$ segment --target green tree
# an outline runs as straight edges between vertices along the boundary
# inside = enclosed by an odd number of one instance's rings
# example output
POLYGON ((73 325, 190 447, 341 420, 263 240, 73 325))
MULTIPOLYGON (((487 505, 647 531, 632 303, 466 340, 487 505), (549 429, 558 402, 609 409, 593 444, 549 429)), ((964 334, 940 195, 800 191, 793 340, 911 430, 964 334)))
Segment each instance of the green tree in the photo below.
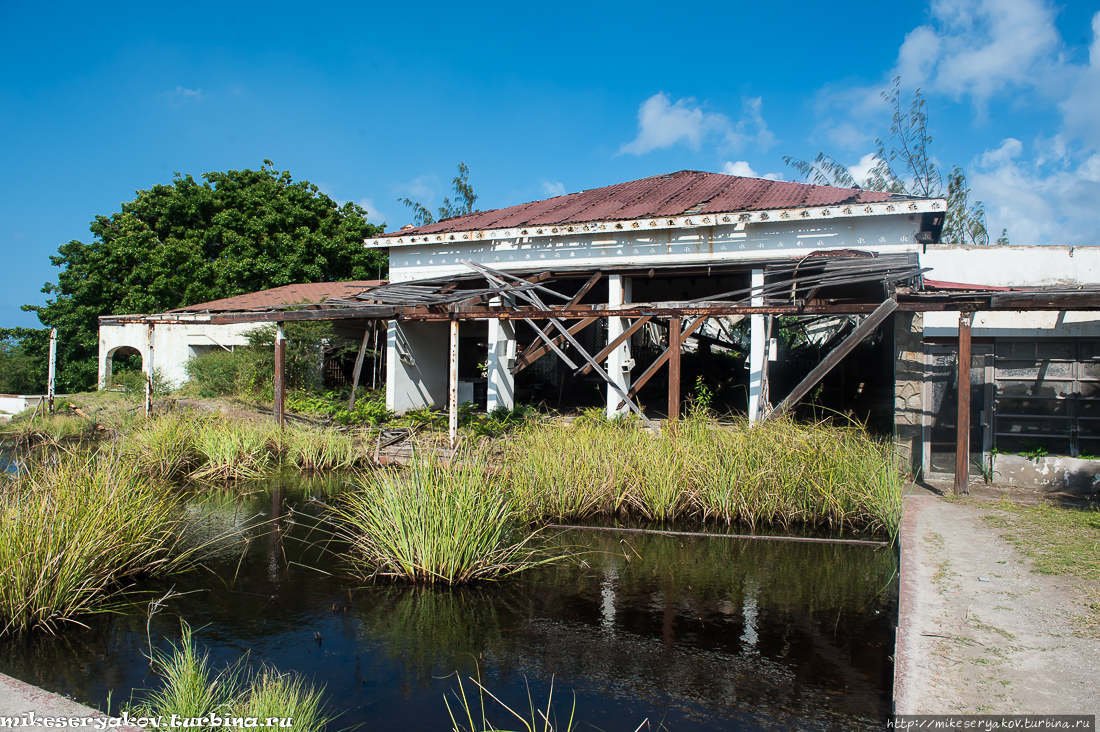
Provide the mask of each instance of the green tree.
MULTIPOLYGON (((857 181, 848 168, 823 151, 811 162, 785 155, 783 161, 815 184, 848 187, 860 186, 872 190, 932 197, 944 196, 943 177, 929 152, 933 138, 929 130, 925 99, 919 88, 914 93, 914 98, 908 110, 904 109, 901 98, 900 77, 895 77, 892 92, 883 92, 882 97, 894 108, 888 140, 876 139, 875 164, 864 181, 857 181), (894 169, 900 166, 901 174, 894 169)), ((989 244, 984 207, 981 201, 969 203, 970 190, 960 166, 954 166, 948 178, 947 207, 941 241, 951 244, 989 244)), ((1003 231, 998 243, 1008 244, 1007 231, 1003 231)))
POLYGON ((15 394, 36 394, 45 392, 48 370, 49 331, 40 329, 18 328, 0 328, 0 393, 15 394))
POLYGON ((25 305, 22 309, 36 312, 43 325, 58 328, 58 390, 93 388, 97 378, 98 316, 156 312, 293 283, 375 278, 385 273, 387 263, 384 253, 364 248, 364 239, 381 233, 385 227, 368 224, 365 210, 352 202, 339 206, 308 181, 294 182, 289 172, 278 173, 267 159, 260 169, 205 173, 202 182, 176 173, 171 184, 153 186, 109 216, 96 216, 90 227, 94 237, 90 244, 75 240, 61 246, 51 262, 61 269, 57 283, 47 283, 42 291, 54 297, 44 306, 25 305))
POLYGON ((474 212, 474 204, 477 198, 469 181, 469 169, 463 161, 458 164, 458 174, 453 180, 453 188, 456 199, 453 203, 449 197, 445 197, 442 205, 438 210, 438 219, 434 217, 430 210, 424 205, 407 197, 397 200, 413 210, 414 220, 417 226, 425 225, 474 212))

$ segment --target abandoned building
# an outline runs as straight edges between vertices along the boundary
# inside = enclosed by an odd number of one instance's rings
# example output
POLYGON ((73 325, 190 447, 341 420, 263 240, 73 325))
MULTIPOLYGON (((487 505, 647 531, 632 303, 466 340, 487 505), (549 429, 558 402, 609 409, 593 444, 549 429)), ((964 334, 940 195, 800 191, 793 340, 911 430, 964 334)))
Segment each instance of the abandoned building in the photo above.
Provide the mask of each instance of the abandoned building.
POLYGON ((527 400, 560 410, 599 407, 610 417, 634 411, 641 420, 676 419, 685 406, 700 403, 760 420, 790 411, 804 417, 849 415, 881 434, 893 434, 912 472, 932 477, 1000 471, 999 478, 1093 491, 1090 457, 1100 452, 1100 248, 940 245, 945 199, 682 171, 396 231, 364 243, 389 252, 389 283, 324 283, 303 297, 271 291, 161 314, 101 317, 100 381, 107 384, 113 355, 128 347, 142 354, 144 370, 158 367, 175 383, 184 379, 183 362, 207 349, 245 345, 244 333, 258 324, 330 319, 363 352, 384 326, 386 403, 397 413, 425 407, 449 409, 454 423, 456 406, 469 400, 489 410, 527 400))

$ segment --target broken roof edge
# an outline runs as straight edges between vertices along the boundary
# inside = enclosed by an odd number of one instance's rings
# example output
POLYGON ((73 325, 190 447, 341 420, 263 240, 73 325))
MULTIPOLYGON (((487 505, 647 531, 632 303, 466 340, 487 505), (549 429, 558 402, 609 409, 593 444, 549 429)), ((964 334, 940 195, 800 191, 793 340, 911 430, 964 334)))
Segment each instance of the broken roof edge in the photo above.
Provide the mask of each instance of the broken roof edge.
POLYGON ((924 198, 900 197, 896 200, 868 203, 848 203, 763 210, 741 211, 600 221, 554 225, 516 226, 494 229, 477 229, 421 234, 416 229, 392 232, 388 235, 364 240, 364 246, 368 248, 387 248, 406 246, 501 240, 519 238, 532 239, 607 233, 623 233, 649 231, 698 229, 716 226, 734 226, 743 228, 747 224, 778 223, 872 216, 885 216, 939 212, 946 211, 946 198, 924 198))

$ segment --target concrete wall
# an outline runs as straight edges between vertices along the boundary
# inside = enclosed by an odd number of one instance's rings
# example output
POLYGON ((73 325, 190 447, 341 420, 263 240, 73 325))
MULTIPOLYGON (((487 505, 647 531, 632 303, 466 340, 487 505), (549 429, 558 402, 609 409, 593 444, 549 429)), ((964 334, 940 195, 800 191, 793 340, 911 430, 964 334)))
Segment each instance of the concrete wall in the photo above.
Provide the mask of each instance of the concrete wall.
POLYGON ((449 337, 449 323, 432 321, 390 321, 387 329, 386 398, 387 407, 399 414, 424 407, 445 408, 448 401, 449 337))
POLYGON ((916 313, 896 313, 894 317, 895 389, 894 409, 895 423, 895 442, 900 466, 908 474, 916 475, 921 463, 922 455, 923 386, 924 374, 923 318, 928 314, 916 313))
POLYGON ((125 323, 114 325, 101 325, 99 336, 99 384, 101 389, 107 385, 114 354, 122 347, 134 348, 141 354, 143 371, 149 373, 151 369, 158 369, 165 380, 174 388, 188 381, 185 365, 188 360, 198 354, 214 348, 231 348, 249 345, 244 334, 260 325, 256 323, 213 325, 206 323, 125 323), (150 328, 154 329, 150 355, 150 328))
POLYGON ((933 280, 1007 287, 1044 286, 1067 284, 1095 284, 1100 282, 1100 247, 1030 246, 996 246, 970 247, 939 245, 930 245, 920 256, 921 265, 933 269, 924 276, 933 280))
POLYGON ((533 237, 517 236, 477 242, 445 242, 399 246, 392 240, 382 240, 394 245, 389 247, 391 281, 398 282, 470 272, 460 261, 465 259, 512 271, 552 266, 601 267, 628 266, 659 266, 694 263, 745 261, 782 256, 801 257, 814 251, 841 249, 857 249, 887 253, 919 251, 915 236, 920 227, 920 215, 899 215, 808 221, 719 225, 651 231, 614 231, 533 237))

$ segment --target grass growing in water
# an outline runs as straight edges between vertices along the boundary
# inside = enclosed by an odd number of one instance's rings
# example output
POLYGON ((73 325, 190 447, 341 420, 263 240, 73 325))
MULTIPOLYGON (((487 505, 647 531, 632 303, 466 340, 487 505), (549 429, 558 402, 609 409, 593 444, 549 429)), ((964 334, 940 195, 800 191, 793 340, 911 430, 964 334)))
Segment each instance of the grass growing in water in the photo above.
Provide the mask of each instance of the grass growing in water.
POLYGON ((175 499, 140 475, 136 469, 111 456, 65 455, 57 465, 37 467, 19 481, 3 486, 0 495, 0 627, 0 635, 22 633, 38 628, 55 633, 64 622, 76 622, 79 615, 103 609, 109 589, 134 578, 179 569, 190 553, 178 549, 183 525, 175 499))
POLYGON ((196 479, 248 479, 260 477, 276 468, 280 437, 278 428, 272 424, 260 424, 249 421, 232 422, 217 419, 206 421, 197 427, 193 436, 194 446, 203 459, 203 465, 190 475, 196 479))
POLYGON ((287 461, 292 465, 301 469, 314 470, 342 470, 352 468, 366 456, 364 449, 356 442, 354 435, 344 432, 320 429, 295 429, 288 431, 286 437, 288 442, 287 461))
POLYGON ((787 526, 797 523, 849 526, 895 534, 901 517, 901 481, 890 445, 877 441, 858 426, 840 427, 825 423, 803 424, 780 420, 750 427, 744 419, 728 427, 696 414, 656 435, 629 422, 581 418, 571 424, 537 423, 519 431, 504 447, 503 459, 512 496, 519 511, 530 520, 583 518, 628 513, 651 519, 696 518, 749 524, 776 523, 787 526))
MULTIPOLYGON (((154 654, 154 669, 165 679, 162 688, 147 694, 144 700, 131 711, 132 716, 160 717, 167 718, 174 714, 185 719, 207 717, 214 714, 226 719, 256 717, 262 725, 269 718, 292 718, 292 728, 298 732, 321 732, 330 720, 323 702, 324 689, 314 687, 303 679, 291 674, 283 674, 267 666, 250 673, 242 670, 243 663, 215 672, 206 652, 200 655, 193 642, 191 628, 182 622, 181 642, 169 652, 154 654)), ((221 729, 225 727, 213 725, 191 729, 221 729)))
POLYGON ((372 470, 362 475, 361 487, 343 495, 337 505, 338 535, 351 545, 351 567, 364 578, 383 577, 427 584, 456 584, 502 577, 551 560, 540 556, 532 546, 533 534, 526 532, 517 520, 500 480, 487 473, 478 461, 452 458, 449 465, 419 454, 407 467, 399 471, 372 470))

